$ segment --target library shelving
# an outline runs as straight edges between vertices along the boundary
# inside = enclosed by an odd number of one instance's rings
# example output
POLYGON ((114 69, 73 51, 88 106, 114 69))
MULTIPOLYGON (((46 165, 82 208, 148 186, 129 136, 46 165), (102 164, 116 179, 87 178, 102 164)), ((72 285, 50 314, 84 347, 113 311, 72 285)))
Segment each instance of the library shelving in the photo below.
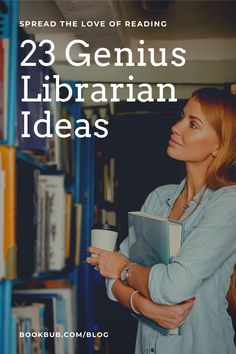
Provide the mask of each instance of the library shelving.
MULTIPOLYGON (((1 44, 0 79, 4 79, 0 95, 3 103, 0 109, 0 153, 1 161, 0 168, 1 176, 5 177, 4 183, 9 184, 9 171, 5 171, 6 158, 2 164, 3 147, 12 157, 11 168, 11 183, 6 189, 11 187, 12 205, 14 209, 8 219, 8 225, 4 226, 0 239, 2 248, 6 238, 5 226, 10 227, 14 241, 11 268, 12 273, 2 275, 0 282, 0 314, 3 319, 0 323, 0 352, 4 354, 17 354, 18 339, 16 334, 18 323, 12 309, 13 299, 20 295, 16 293, 32 284, 42 284, 46 282, 68 282, 73 290, 74 307, 73 312, 75 320, 73 331, 81 330, 94 331, 92 300, 92 276, 91 267, 84 262, 86 255, 86 250, 90 243, 90 229, 93 222, 93 203, 94 195, 93 191, 94 177, 94 139, 81 139, 72 137, 70 141, 59 142, 54 140, 47 142, 47 149, 43 152, 31 147, 22 149, 18 128, 19 92, 19 38, 22 34, 18 28, 18 1, 8 1, 0 1, 0 38, 1 44), (20 247, 16 251, 16 246, 18 242, 20 221, 16 227, 16 221, 20 211, 16 209, 20 201, 24 204, 24 197, 18 195, 20 188, 25 194, 25 204, 33 187, 33 183, 37 180, 38 176, 45 176, 46 181, 51 176, 55 176, 64 181, 63 189, 71 197, 72 203, 69 227, 71 234, 82 238, 71 241, 69 252, 69 261, 60 269, 54 270, 52 266, 48 266, 50 259, 46 261, 47 265, 43 271, 37 270, 28 273, 29 269, 24 269, 24 262, 31 262, 31 267, 36 266, 33 262, 37 243, 35 243, 33 249, 22 249, 26 259, 20 260, 23 264, 22 273, 26 275, 19 275, 15 265, 20 265, 14 255, 19 253, 20 247), (23 179, 26 170, 31 179, 31 185, 16 184, 20 174, 23 179), (51 148, 50 143, 54 150, 59 149, 65 155, 55 156, 50 160, 51 156, 45 156, 51 148), (76 206, 80 206, 82 214, 80 224, 77 219, 76 206), (72 155, 68 159, 68 153, 72 155)), ((68 116, 72 123, 81 116, 81 104, 76 103, 72 100, 57 108, 68 116)), ((84 340, 84 348, 80 349, 76 342, 73 347, 65 349, 65 353, 71 354, 82 353, 93 354, 93 348, 92 337, 84 340)), ((50 191, 44 191, 46 196, 46 207, 49 208, 49 197, 50 191)), ((25 320, 20 328, 26 329, 29 322, 25 320)), ((34 228, 39 220, 29 220, 34 228)), ((3 203, 4 214, 10 212, 3 203)), ((73 82, 68 82, 71 86, 73 91, 73 82)), ((35 194, 30 202, 34 203, 35 194)), ((6 256, 1 250, 0 256, 6 256)), ((0 194, 0 197, 5 198, 5 194, 0 194)), ((23 235, 26 240, 30 235, 23 235)), ((29 348, 27 341, 24 348, 29 348)), ((46 351, 42 346, 42 354, 46 351)), ((52 69, 48 68, 52 76, 52 69)), ((39 232, 37 228, 35 236, 39 232)), ((25 231, 23 226, 21 232, 25 231)), ((47 250, 47 255, 51 254, 47 250)), ((1 200, 5 203, 5 199, 1 200)), ((30 352, 26 350, 26 354, 30 352)))
MULTIPOLYGON (((1 94, 1 107, 0 118, 1 130, 0 143, 3 144, 14 145, 15 123, 16 103, 16 81, 17 59, 17 40, 18 6, 18 2, 12 1, 0 1, 0 21, 1 25, 0 30, 1 52, 1 94), (5 81, 3 82, 4 79, 3 74, 5 75, 5 81)), ((2 320, 0 326, 0 351, 3 353, 10 353, 13 346, 10 336, 11 328, 11 296, 12 282, 7 280, 2 280, 0 283, 0 311, 2 320)))
MULTIPOLYGON (((4 92, 4 107, 2 107, 3 112, 1 114, 0 120, 4 118, 3 114, 7 112, 6 126, 4 127, 5 133, 3 137, 1 137, 1 143, 5 143, 10 145, 14 144, 15 138, 15 131, 14 127, 15 121, 16 106, 11 103, 16 101, 16 84, 17 60, 16 62, 17 54, 17 47, 18 33, 17 29, 18 23, 18 1, 5 0, 0 2, 0 21, 1 27, 0 26, 1 49, 2 64, 5 58, 5 72, 1 74, 1 81, 2 81, 4 73, 7 77, 2 88, 2 97, 4 92)), ((3 72, 3 64, 1 70, 3 72)))

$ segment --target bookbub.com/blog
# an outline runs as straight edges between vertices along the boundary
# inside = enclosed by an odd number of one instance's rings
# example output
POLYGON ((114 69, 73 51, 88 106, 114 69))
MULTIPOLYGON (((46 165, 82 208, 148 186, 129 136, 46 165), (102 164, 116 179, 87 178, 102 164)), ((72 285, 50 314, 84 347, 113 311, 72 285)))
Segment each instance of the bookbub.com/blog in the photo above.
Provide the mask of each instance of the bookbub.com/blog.
POLYGON ((27 338, 31 338, 29 337, 36 338, 49 338, 47 337, 54 338, 80 338, 108 338, 110 333, 106 332, 91 332, 87 331, 73 332, 62 332, 62 333, 57 331, 55 332, 49 332, 45 331, 39 332, 21 332, 23 331, 19 332, 19 337, 22 338, 26 337, 27 338))

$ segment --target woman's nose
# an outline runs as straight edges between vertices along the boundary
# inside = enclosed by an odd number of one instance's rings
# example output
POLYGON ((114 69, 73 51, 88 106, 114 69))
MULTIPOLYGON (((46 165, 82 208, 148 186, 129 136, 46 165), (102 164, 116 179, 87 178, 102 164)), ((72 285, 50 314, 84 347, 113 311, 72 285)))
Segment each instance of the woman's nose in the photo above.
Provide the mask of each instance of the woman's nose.
POLYGON ((172 133, 177 135, 181 135, 181 126, 180 122, 177 122, 177 123, 173 125, 171 129, 172 133))

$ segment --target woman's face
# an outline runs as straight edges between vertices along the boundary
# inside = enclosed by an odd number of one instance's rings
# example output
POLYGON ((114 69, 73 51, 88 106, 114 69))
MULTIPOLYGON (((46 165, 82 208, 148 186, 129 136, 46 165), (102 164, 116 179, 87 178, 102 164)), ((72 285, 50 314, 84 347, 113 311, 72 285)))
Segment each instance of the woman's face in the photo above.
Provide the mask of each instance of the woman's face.
POLYGON ((172 132, 167 150, 167 154, 171 157, 175 159, 187 162, 191 162, 198 163, 210 161, 215 157, 220 143, 218 135, 208 122, 208 121, 202 110, 199 102, 193 97, 188 102, 184 108, 180 119, 172 128, 172 132))

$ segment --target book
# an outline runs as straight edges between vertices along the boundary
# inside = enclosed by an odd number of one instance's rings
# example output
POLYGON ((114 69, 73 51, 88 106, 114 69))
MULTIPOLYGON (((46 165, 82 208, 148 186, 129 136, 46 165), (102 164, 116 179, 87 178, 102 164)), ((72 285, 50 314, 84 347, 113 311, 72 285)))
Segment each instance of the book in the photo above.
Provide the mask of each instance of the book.
POLYGON ((65 193, 65 257, 67 260, 70 256, 70 249, 72 229, 72 211, 73 201, 73 197, 72 193, 65 193))
POLYGON ((16 316, 12 313, 11 315, 10 322, 11 338, 10 347, 10 353, 13 354, 18 354, 17 349, 17 320, 16 316))
MULTIPOLYGON (((34 293, 29 293, 28 290, 22 291, 13 291, 12 301, 14 306, 30 306, 34 304, 43 304, 45 308, 45 313, 44 311, 45 316, 44 318, 45 330, 49 332, 55 332, 57 329, 57 299, 58 297, 54 294, 49 293, 47 294, 40 294, 36 292, 34 293)), ((56 350, 56 338, 50 337, 50 336, 45 338, 45 344, 46 352, 52 353, 59 354, 56 350)))
POLYGON ((4 123, 3 106, 3 98, 4 100, 3 91, 3 55, 3 51, 2 38, 0 38, 0 139, 3 139, 4 137, 4 123))
MULTIPOLYGON (((14 298, 23 301, 25 296, 25 301, 31 296, 36 299, 34 302, 43 302, 40 300, 44 297, 56 297, 56 307, 54 308, 55 314, 54 324, 58 331, 62 333, 66 331, 70 332, 74 331, 76 327, 75 308, 74 289, 70 287, 71 288, 49 288, 27 289, 14 291, 14 298)), ((65 344, 67 348, 67 354, 73 354, 75 349, 75 341, 70 338, 70 340, 65 340, 65 344)), ((56 345, 61 346, 62 343, 57 342, 56 345)), ((45 312, 46 314, 47 309, 46 307, 45 312)))
POLYGON ((36 211, 37 213, 36 204, 36 185, 37 177, 40 172, 35 166, 21 159, 17 159, 16 165, 17 177, 17 248, 17 273, 19 277, 29 277, 33 275, 35 270, 35 247, 37 232, 36 211))
POLYGON ((2 163, 2 168, 5 172, 5 183, 4 206, 4 249, 5 271, 5 277, 8 279, 14 279, 16 276, 16 214, 15 216, 16 210, 16 151, 14 147, 6 146, 0 146, 0 152, 2 163))
POLYGON ((3 78, 2 91, 3 99, 2 97, 2 102, 3 122, 3 138, 6 139, 7 135, 7 127, 8 107, 8 100, 9 80, 9 48, 10 44, 8 38, 3 38, 5 39, 2 39, 3 62, 2 78, 3 78))
POLYGON ((64 268, 65 264, 65 204, 64 181, 64 175, 38 175, 38 206, 37 210, 38 228, 36 246, 37 253, 36 254, 36 273, 39 272, 49 270, 60 270, 64 268))
MULTIPOLYGON (((171 260, 178 252, 182 244, 183 230, 182 224, 180 222, 169 220, 158 215, 153 215, 142 212, 128 212, 129 226, 129 234, 128 238, 129 248, 129 260, 144 266, 151 267, 158 263, 169 264, 171 260)), ((164 335, 177 335, 181 334, 181 329, 178 328, 173 330, 168 329, 161 326, 155 322, 141 315, 134 315, 136 317, 144 322, 152 328, 157 330, 164 335)))
MULTIPOLYGON (((15 316, 20 319, 30 319, 31 323, 31 331, 36 332, 41 332, 42 330, 42 324, 40 314, 40 306, 36 306, 36 304, 33 304, 29 306, 19 306, 19 305, 12 308, 12 311, 15 316)), ((40 354, 41 353, 42 341, 39 337, 37 340, 32 340, 32 352, 36 354, 40 354)))
POLYGON ((5 276, 5 272, 4 253, 4 208, 4 204, 5 184, 5 172, 2 168, 1 153, 0 155, 0 279, 1 279, 5 276))
POLYGON ((77 203, 75 206, 76 212, 76 225, 75 242, 75 257, 74 262, 77 266, 80 264, 80 260, 81 240, 81 231, 82 213, 82 204, 77 203))

